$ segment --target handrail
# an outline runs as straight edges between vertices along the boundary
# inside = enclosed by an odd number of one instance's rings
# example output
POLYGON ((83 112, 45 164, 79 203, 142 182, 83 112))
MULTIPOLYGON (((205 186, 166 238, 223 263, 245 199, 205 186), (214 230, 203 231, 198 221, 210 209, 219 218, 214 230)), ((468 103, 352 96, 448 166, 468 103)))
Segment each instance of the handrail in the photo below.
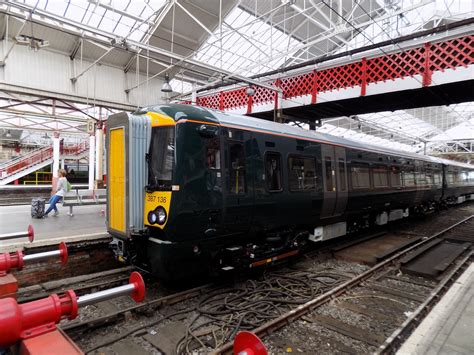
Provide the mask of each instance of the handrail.
MULTIPOLYGON (((49 146, 32 151, 27 154, 20 157, 15 158, 0 165, 0 180, 4 179, 10 175, 25 169, 32 166, 43 162, 53 157, 53 148, 49 146)), ((78 144, 74 145, 61 146, 61 155, 76 155, 82 153, 88 149, 88 141, 84 141, 78 144)))
POLYGON ((11 165, 17 162, 18 161, 28 158, 30 156, 34 155, 43 150, 46 150, 52 147, 48 146, 45 146, 47 147, 42 147, 31 151, 24 155, 18 156, 7 161, 0 163, 0 170, 5 168, 6 166, 11 165))

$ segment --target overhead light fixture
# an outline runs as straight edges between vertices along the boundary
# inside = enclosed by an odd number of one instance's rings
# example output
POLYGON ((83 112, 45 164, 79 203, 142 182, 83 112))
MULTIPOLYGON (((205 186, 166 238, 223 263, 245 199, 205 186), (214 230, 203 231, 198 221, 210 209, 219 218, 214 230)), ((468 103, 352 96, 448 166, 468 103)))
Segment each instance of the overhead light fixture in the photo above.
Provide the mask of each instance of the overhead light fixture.
POLYGON ((31 43, 31 38, 28 36, 23 35, 19 35, 15 37, 15 40, 18 45, 30 45, 31 43))
POLYGON ((168 93, 172 92, 172 88, 169 82, 169 77, 168 73, 166 74, 165 75, 165 81, 162 86, 161 91, 167 93, 168 93))
POLYGON ((255 90, 252 86, 248 86, 247 90, 246 91, 247 95, 249 96, 253 96, 255 94, 255 90))
POLYGON ((28 46, 33 49, 36 50, 46 47, 50 45, 49 41, 33 37, 26 35, 19 35, 15 37, 15 42, 19 45, 23 45, 28 46))

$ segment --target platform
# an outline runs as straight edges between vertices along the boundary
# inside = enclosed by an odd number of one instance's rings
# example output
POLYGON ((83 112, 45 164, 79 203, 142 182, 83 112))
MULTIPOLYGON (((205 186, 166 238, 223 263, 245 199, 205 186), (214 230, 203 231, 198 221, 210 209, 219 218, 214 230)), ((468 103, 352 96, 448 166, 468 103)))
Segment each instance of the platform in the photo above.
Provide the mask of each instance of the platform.
POLYGON ((474 354, 474 343, 473 339, 474 329, 474 264, 471 264, 469 268, 465 271, 423 321, 396 354, 474 354))
MULTIPOLYGON (((75 208, 73 217, 67 216, 68 208, 58 204, 59 216, 55 217, 51 214, 48 218, 40 219, 36 219, 31 217, 29 205, 5 206, 0 206, 0 233, 5 233, 16 232, 26 230, 29 224, 33 225, 35 233, 35 240, 33 244, 37 246, 51 242, 57 243, 61 241, 73 241, 99 238, 106 235, 105 214, 101 212, 106 209, 106 205, 79 206, 75 208)), ((0 252, 10 251, 11 248, 16 249, 21 246, 29 244, 26 238, 20 240, 0 241, 0 252)))

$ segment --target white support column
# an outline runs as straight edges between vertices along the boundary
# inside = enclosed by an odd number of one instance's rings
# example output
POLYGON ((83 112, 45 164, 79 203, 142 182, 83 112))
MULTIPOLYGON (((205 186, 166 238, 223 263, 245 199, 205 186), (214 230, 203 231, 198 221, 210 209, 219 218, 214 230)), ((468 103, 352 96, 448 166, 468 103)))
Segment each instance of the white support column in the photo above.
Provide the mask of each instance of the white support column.
POLYGON ((64 169, 65 167, 65 159, 61 159, 61 169, 64 169))
POLYGON ((52 177, 52 182, 53 194, 55 191, 56 185, 58 178, 58 172, 60 164, 60 142, 59 133, 55 132, 54 131, 53 140, 53 160, 52 173, 53 179, 52 177))
POLYGON ((89 170, 88 185, 88 189, 93 191, 94 187, 94 181, 95 173, 94 175, 95 159, 95 137, 92 133, 89 138, 89 170))
POLYGON ((104 139, 103 131, 101 128, 97 129, 96 128, 95 139, 96 144, 95 149, 96 153, 95 160, 95 178, 98 182, 103 180, 103 169, 104 143, 103 145, 104 139))
POLYGON ((192 85, 192 91, 193 89, 191 96, 191 104, 196 105, 197 101, 197 96, 196 85, 194 82, 192 85))

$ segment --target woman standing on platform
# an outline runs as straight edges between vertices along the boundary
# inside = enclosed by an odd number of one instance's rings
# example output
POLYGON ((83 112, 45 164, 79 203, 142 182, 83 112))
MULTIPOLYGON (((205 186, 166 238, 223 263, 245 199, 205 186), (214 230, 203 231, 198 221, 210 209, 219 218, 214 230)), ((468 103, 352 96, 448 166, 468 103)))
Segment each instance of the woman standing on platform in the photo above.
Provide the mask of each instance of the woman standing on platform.
POLYGON ((66 170, 60 168, 58 172, 59 178, 57 182, 57 187, 55 195, 52 196, 48 202, 49 206, 47 210, 45 212, 43 216, 43 217, 47 217, 49 212, 54 209, 54 216, 58 216, 59 212, 56 206, 56 205, 64 196, 66 192, 70 190, 70 185, 66 178, 66 170))

